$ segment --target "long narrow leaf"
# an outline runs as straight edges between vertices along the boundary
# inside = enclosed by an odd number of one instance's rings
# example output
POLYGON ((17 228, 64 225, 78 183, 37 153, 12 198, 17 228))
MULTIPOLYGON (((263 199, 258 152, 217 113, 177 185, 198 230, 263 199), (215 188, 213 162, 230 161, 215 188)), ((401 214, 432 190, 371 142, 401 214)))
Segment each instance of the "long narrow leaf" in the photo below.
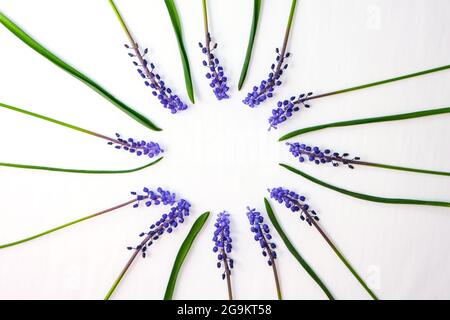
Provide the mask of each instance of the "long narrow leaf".
POLYGON ((173 296, 174 291, 178 274, 189 251, 196 237, 201 230, 209 216, 210 212, 205 212, 196 220, 189 233, 182 244, 179 250, 174 263, 169 279, 164 297, 164 300, 171 300, 173 296))
POLYGON ((252 54, 255 38, 257 30, 261 6, 261 0, 254 0, 253 11, 252 22, 248 44, 246 54, 241 72, 240 78, 238 86, 238 89, 241 90, 246 78, 252 54))
POLYGON ((0 162, 0 166, 14 168, 26 169, 37 170, 49 171, 58 172, 75 173, 84 174, 119 174, 130 173, 142 170, 151 166, 157 163, 163 159, 162 157, 152 162, 140 167, 130 169, 114 170, 96 170, 74 169, 60 168, 52 167, 40 166, 20 164, 8 163, 0 162))
POLYGON ((5 27, 26 44, 34 50, 53 63, 70 74, 84 83, 98 93, 132 118, 150 129, 157 131, 162 131, 153 122, 115 97, 105 89, 84 74, 65 62, 47 49, 35 40, 18 26, 14 23, 2 13, 0 11, 0 21, 5 27))
POLYGON ((351 191, 338 187, 332 185, 311 176, 303 172, 288 165, 279 163, 279 165, 290 171, 303 177, 315 183, 327 188, 346 195, 363 200, 381 203, 394 204, 422 205, 434 206, 445 207, 450 207, 450 202, 410 199, 390 198, 386 198, 369 195, 355 192, 351 191))
POLYGON ((424 117, 435 115, 442 114, 450 113, 450 107, 435 109, 425 110, 409 113, 399 114, 387 116, 367 118, 337 122, 330 123, 313 126, 293 131, 279 138, 279 141, 283 141, 306 133, 320 130, 328 128, 352 126, 357 125, 374 123, 403 120, 424 117))
POLYGON ((182 28, 180 20, 175 4, 173 0, 165 0, 165 3, 173 26, 177 41, 180 53, 180 55, 183 67, 186 89, 189 97, 192 103, 195 103, 194 93, 193 88, 191 75, 189 61, 186 50, 184 44, 183 36, 182 32, 182 28))
POLYGON ((334 300, 333 296, 326 286, 319 277, 299 253, 291 242, 279 223, 269 202, 265 197, 264 201, 267 213, 273 225, 285 244, 289 251, 311 277, 319 286, 330 300, 334 300))

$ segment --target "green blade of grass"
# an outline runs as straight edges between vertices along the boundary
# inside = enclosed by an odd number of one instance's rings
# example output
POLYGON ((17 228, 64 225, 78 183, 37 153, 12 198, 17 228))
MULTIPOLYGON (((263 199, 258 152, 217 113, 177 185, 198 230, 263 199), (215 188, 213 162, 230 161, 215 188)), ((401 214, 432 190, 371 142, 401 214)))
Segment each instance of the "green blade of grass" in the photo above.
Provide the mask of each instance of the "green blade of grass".
POLYGON ((179 250, 174 263, 169 279, 166 290, 164 296, 164 300, 172 300, 178 274, 189 251, 196 237, 201 230, 209 216, 210 212, 205 212, 196 220, 189 233, 182 244, 179 250))
POLYGON ((185 82, 187 93, 192 103, 196 103, 195 102, 193 87, 190 69, 188 56, 184 44, 181 22, 174 2, 173 0, 164 0, 171 20, 176 37, 180 53, 180 55, 183 67, 185 82))
POLYGON ((136 168, 119 170, 96 170, 76 169, 72 169, 52 167, 41 166, 21 164, 9 163, 0 162, 0 166, 5 167, 25 169, 36 170, 48 171, 59 172, 73 173, 86 174, 121 174, 130 173, 142 170, 151 166, 157 163, 163 159, 162 157, 154 161, 145 165, 136 168))
POLYGON ((261 6, 261 0, 254 0, 253 11, 252 22, 248 44, 246 54, 241 72, 240 78, 238 86, 238 90, 241 90, 246 78, 252 54, 255 38, 257 30, 261 6))
POLYGON ((118 99, 101 86, 84 74, 65 62, 47 49, 34 39, 18 26, 2 13, 0 11, 0 22, 10 31, 22 41, 38 53, 85 84, 109 101, 118 108, 132 118, 143 125, 152 130, 161 131, 153 122, 118 99))
POLYGON ((283 241, 289 251, 311 277, 319 286, 330 300, 334 300, 333 296, 326 286, 319 277, 299 253, 291 242, 279 223, 269 202, 265 197, 264 201, 267 213, 273 225, 283 241))
POLYGON ((303 177, 304 178, 322 186, 340 193, 356 198, 363 200, 374 202, 392 204, 422 205, 444 207, 450 207, 450 202, 436 201, 423 200, 413 199, 389 198, 379 197, 355 192, 344 189, 327 183, 311 176, 303 172, 288 165, 280 163, 279 165, 290 171, 303 177))
POLYGON ((311 132, 317 131, 329 128, 350 126, 366 124, 383 122, 396 121, 410 119, 442 114, 450 113, 450 107, 436 109, 424 110, 415 112, 400 114, 386 116, 367 118, 344 121, 330 123, 313 126, 300 129, 291 132, 279 138, 279 141, 283 141, 291 138, 311 132))

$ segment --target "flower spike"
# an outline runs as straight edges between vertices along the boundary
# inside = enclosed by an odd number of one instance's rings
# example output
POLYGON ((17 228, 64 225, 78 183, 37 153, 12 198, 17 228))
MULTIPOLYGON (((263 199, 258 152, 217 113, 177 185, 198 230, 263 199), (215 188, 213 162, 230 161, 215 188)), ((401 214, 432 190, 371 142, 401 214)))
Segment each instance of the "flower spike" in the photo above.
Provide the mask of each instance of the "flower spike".
POLYGON ((312 147, 302 143, 294 142, 296 143, 286 143, 289 147, 289 151, 294 157, 298 158, 300 163, 302 163, 308 160, 318 165, 323 164, 331 163, 333 167, 337 167, 342 164, 347 166, 351 169, 354 169, 354 165, 359 164, 365 164, 365 162, 360 161, 360 157, 349 158, 350 154, 348 153, 341 153, 333 152, 329 149, 325 149, 323 150, 316 146, 312 147))
POLYGON ((172 114, 174 114, 180 111, 187 109, 187 105, 168 87, 166 85, 159 74, 155 72, 155 65, 151 62, 147 60, 146 56, 148 53, 148 47, 142 50, 134 39, 119 11, 113 0, 109 0, 110 4, 127 36, 130 44, 123 44, 128 51, 128 56, 133 59, 133 64, 136 68, 139 75, 144 80, 144 84, 152 89, 153 96, 157 97, 160 103, 166 108, 170 110, 172 114))
POLYGON ((258 242, 262 250, 262 255, 267 258, 268 265, 272 267, 276 286, 277 290, 278 299, 281 300, 282 299, 280 286, 278 274, 276 265, 275 260, 278 257, 275 250, 277 247, 275 243, 271 241, 272 237, 270 233, 270 230, 268 225, 264 223, 264 219, 260 212, 259 212, 254 208, 247 207, 247 217, 251 226, 250 230, 254 235, 254 240, 258 242))
POLYGON ((214 53, 218 46, 217 42, 213 44, 209 30, 208 24, 208 20, 207 7, 206 0, 202 0, 203 8, 204 23, 205 35, 205 44, 199 43, 199 46, 206 58, 202 62, 203 66, 209 69, 205 76, 210 82, 210 87, 212 88, 215 95, 218 100, 228 99, 229 97, 228 93, 229 89, 227 82, 227 77, 225 76, 223 67, 220 65, 220 61, 214 53))
POLYGON ((217 260, 218 258, 217 267, 220 268, 224 267, 224 271, 222 274, 222 279, 227 279, 227 283, 229 299, 230 300, 234 299, 233 298, 231 286, 231 270, 234 266, 234 260, 229 256, 232 250, 232 239, 230 235, 230 214, 225 211, 218 214, 216 222, 214 225, 215 229, 214 234, 212 239, 214 243, 213 252, 217 254, 217 260))
POLYGON ((250 91, 242 102, 252 108, 255 108, 268 99, 273 97, 275 89, 282 85, 281 77, 288 66, 286 60, 291 54, 287 50, 288 43, 297 1, 298 0, 292 0, 290 12, 282 46, 281 49, 276 48, 276 61, 272 64, 270 72, 267 79, 262 81, 259 86, 254 86, 252 91, 250 91))

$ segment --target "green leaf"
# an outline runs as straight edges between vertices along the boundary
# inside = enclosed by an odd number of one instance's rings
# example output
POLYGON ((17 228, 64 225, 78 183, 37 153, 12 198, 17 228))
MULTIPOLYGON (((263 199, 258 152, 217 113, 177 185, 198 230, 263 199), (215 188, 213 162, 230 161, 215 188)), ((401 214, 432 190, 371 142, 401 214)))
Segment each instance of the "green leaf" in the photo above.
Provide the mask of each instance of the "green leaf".
POLYGON ((75 169, 59 168, 42 166, 28 165, 22 164, 6 163, 0 162, 0 166, 7 167, 24 169, 39 170, 47 171, 62 172, 70 173, 89 174, 119 174, 130 173, 142 170, 151 166, 157 163, 163 159, 162 157, 154 161, 143 166, 131 169, 115 170, 95 170, 75 169))
POLYGON ((178 44, 181 59, 183 67, 186 89, 189 97, 192 103, 195 103, 194 93, 193 88, 191 75, 188 56, 184 44, 181 22, 174 2, 173 0, 164 0, 172 23, 178 44))
POLYGON ((261 0, 254 0, 252 22, 248 44, 245 58, 242 69, 238 86, 238 89, 241 90, 247 75, 250 62, 252 54, 255 38, 257 30, 260 12, 261 6, 261 0))
POLYGON ((350 126, 366 124, 392 121, 396 121, 417 118, 430 116, 434 115, 450 113, 450 107, 445 107, 447 108, 442 108, 429 110, 425 110, 409 113, 399 114, 387 116, 360 119, 344 121, 330 123, 313 126, 300 129, 291 132, 279 138, 279 141, 283 141, 300 135, 329 128, 350 126))
POLYGON ((346 195, 363 200, 381 203, 394 204, 422 205, 434 206, 445 207, 450 207, 450 202, 436 201, 421 200, 413 199, 385 198, 355 192, 343 189, 324 182, 305 173, 288 165, 280 163, 279 165, 294 173, 295 173, 315 183, 327 188, 346 195))
POLYGON ((309 265, 303 258, 295 248, 285 233, 278 221, 274 213, 269 201, 264 197, 264 201, 267 213, 273 225, 278 233, 285 244, 289 251, 305 270, 311 277, 319 286, 330 300, 334 300, 333 296, 326 286, 319 277, 309 265))
POLYGON ((178 274, 189 251, 196 237, 201 230, 209 216, 209 211, 203 214, 196 220, 189 233, 182 244, 179 250, 174 263, 169 279, 164 297, 164 300, 172 300, 178 274))
POLYGON ((115 97, 105 89, 84 74, 62 60, 44 47, 3 14, 0 11, 0 21, 5 27, 26 44, 34 50, 53 63, 70 74, 84 83, 98 93, 132 118, 148 128, 157 131, 162 131, 153 122, 115 97))

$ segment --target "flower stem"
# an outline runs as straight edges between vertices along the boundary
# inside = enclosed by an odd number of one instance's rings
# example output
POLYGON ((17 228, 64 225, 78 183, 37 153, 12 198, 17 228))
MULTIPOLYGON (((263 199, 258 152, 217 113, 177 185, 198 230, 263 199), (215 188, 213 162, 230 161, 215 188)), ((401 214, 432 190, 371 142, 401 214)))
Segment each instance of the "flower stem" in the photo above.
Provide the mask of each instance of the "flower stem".
POLYGON ((424 110, 408 113, 385 116, 368 118, 359 119, 344 121, 330 123, 313 126, 296 130, 289 133, 279 138, 279 141, 283 141, 306 133, 311 132, 317 131, 329 128, 339 127, 343 127, 366 124, 384 122, 397 121, 410 119, 442 114, 450 113, 450 107, 436 109, 424 110))
MULTIPOLYGON (((404 171, 418 173, 437 175, 450 176, 450 172, 446 172, 429 170, 413 168, 397 166, 386 164, 382 164, 370 162, 362 161, 354 159, 348 159, 340 156, 332 155, 324 155, 322 159, 329 163, 336 164, 341 164, 351 166, 351 170, 355 167, 352 165, 363 165, 367 166, 387 169, 392 170, 404 171)), ((316 155, 314 151, 299 150, 300 154, 308 157, 312 156, 315 157, 316 155)))
POLYGON ((119 21, 129 40, 131 44, 131 45, 135 46, 136 44, 125 22, 117 8, 113 0, 109 0, 109 2, 119 21))
MULTIPOLYGON (((119 275, 106 295, 104 299, 105 300, 109 300, 111 296, 124 276, 135 259, 140 251, 142 250, 136 248, 133 254, 130 258, 125 266, 119 275)), ((141 243, 137 248, 141 248, 152 238, 153 234, 149 234, 141 243)))
POLYGON ((130 173, 142 170, 151 166, 157 163, 163 159, 162 157, 154 161, 143 166, 131 169, 117 170, 95 170, 73 169, 61 168, 41 166, 28 165, 22 164, 6 163, 0 162, 0 166, 6 167, 26 169, 37 170, 49 171, 58 172, 75 173, 86 174, 119 174, 130 173))
POLYGON ((275 281, 277 292, 277 294, 278 300, 282 300, 282 296, 281 291, 279 279, 276 265, 275 261, 271 255, 270 258, 272 262, 272 267, 275 281))
MULTIPOLYGON (((114 11, 128 38, 131 45, 131 49, 133 50, 135 55, 139 62, 139 66, 143 69, 146 79, 150 80, 155 89, 161 93, 161 87, 159 83, 155 79, 155 77, 148 67, 148 62, 147 64, 140 50, 138 43, 134 39, 119 11, 115 4, 113 0, 109 0, 110 4, 114 11)), ((164 96, 169 99, 168 95, 164 91, 164 96)))
POLYGON ((0 249, 2 249, 24 243, 46 235, 73 225, 78 223, 104 214, 115 210, 129 205, 137 201, 137 199, 133 199, 126 202, 113 207, 79 219, 73 221, 54 228, 48 230, 43 232, 17 241, 2 245, 0 245, 0 249))
POLYGON ((286 53, 288 43, 294 15, 297 2, 297 0, 293 0, 291 6, 290 12, 286 29, 284 38, 283 43, 280 54, 280 61, 278 62, 275 74, 278 74, 280 71, 284 61, 286 53))
POLYGON ((358 86, 348 88, 317 95, 312 95, 302 100, 305 101, 316 99, 339 94, 358 90, 376 86, 405 79, 411 78, 427 74, 445 70, 450 68, 450 64, 445 66, 443 66, 418 72, 397 77, 383 80, 358 86))
POLYGON ((206 43, 207 45, 209 41, 208 32, 209 34, 208 20, 207 7, 206 0, 202 0, 203 16, 204 24, 204 28, 206 35, 206 43))
POLYGON ((282 52, 285 53, 289 37, 290 32, 292 25, 294 15, 296 6, 297 4, 297 0, 293 0, 291 6, 290 13, 286 30, 285 35, 284 41, 283 48, 282 52))
POLYGON ((392 170, 404 171, 411 172, 427 174, 435 175, 450 176, 450 172, 446 172, 436 171, 421 169, 405 167, 397 166, 392 165, 375 163, 359 161, 352 160, 348 162, 351 163, 369 166, 374 167, 382 168, 392 170))
POLYGON ((275 259, 265 236, 261 229, 261 226, 259 226, 259 231, 262 236, 262 238, 264 242, 264 246, 272 266, 277 293, 278 300, 282 300, 282 296, 281 291, 279 278, 277 269, 275 259))
POLYGON ((121 144, 121 142, 116 139, 111 138, 109 137, 92 131, 64 122, 39 114, 22 109, 1 103, 0 102, 0 107, 1 107, 14 111, 21 113, 47 121, 61 126, 90 135, 98 137, 114 143, 118 143, 121 144))
POLYGON ((313 217, 310 215, 308 211, 304 209, 302 205, 300 205, 300 209, 301 207, 303 212, 322 236, 332 249, 339 258, 353 275, 368 293, 374 300, 378 300, 378 298, 367 285, 364 281, 353 268, 337 248, 331 240, 326 234, 320 227, 313 217))
POLYGON ((229 268, 228 263, 227 255, 225 251, 226 250, 222 250, 223 261, 224 265, 226 278, 227 282, 227 287, 229 300, 233 300, 232 288, 231 283, 231 272, 229 268))

